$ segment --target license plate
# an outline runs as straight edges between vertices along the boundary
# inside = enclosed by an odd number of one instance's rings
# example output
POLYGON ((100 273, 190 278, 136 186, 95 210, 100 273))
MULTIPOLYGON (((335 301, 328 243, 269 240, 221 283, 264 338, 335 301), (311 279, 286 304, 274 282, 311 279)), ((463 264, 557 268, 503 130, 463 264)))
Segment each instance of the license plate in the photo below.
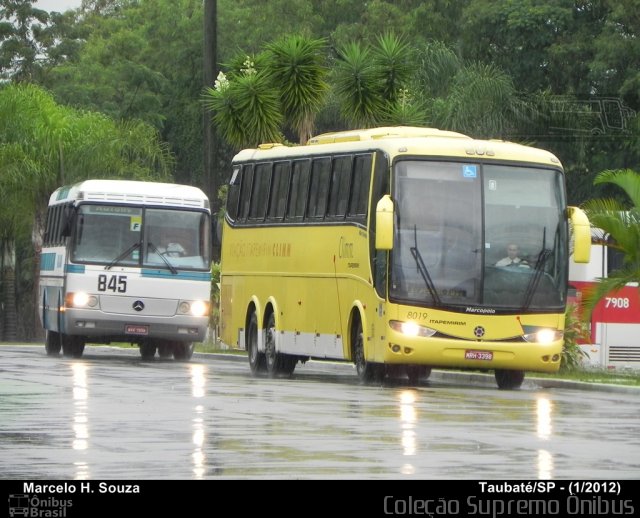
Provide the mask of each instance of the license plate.
POLYGON ((493 359, 493 352, 491 351, 467 350, 465 352, 465 359, 470 360, 482 360, 489 361, 493 359))
POLYGON ((144 335, 148 335, 148 326, 140 325, 126 325, 125 328, 125 334, 144 335))

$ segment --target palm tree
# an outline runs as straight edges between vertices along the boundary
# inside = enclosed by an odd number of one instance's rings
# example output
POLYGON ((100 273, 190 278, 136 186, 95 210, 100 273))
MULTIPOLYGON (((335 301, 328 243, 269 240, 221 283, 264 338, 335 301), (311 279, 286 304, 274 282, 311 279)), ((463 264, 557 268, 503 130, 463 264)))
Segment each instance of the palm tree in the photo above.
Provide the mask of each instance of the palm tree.
POLYGON ((312 135, 316 115, 323 106, 329 86, 325 79, 328 74, 323 51, 325 44, 324 39, 314 39, 292 34, 266 46, 269 58, 268 71, 274 84, 280 92, 280 104, 284 117, 298 134, 299 143, 304 144, 312 135))
POLYGON ((385 80, 380 69, 376 64, 370 48, 357 42, 350 42, 340 49, 339 56, 334 73, 335 91, 340 103, 340 109, 342 117, 351 124, 362 127, 369 127, 377 125, 385 108, 382 85, 385 80))
POLYGON ((623 263, 622 267, 610 273, 608 278, 599 280, 594 290, 587 294, 583 300, 583 306, 585 310, 585 318, 588 319, 596 304, 608 293, 622 288, 630 282, 640 283, 640 174, 631 170, 609 170, 599 173, 594 180, 594 185, 605 184, 613 184, 623 189, 630 201, 630 205, 611 198, 605 199, 593 199, 584 204, 585 211, 593 227, 601 229, 604 235, 608 235, 613 239, 607 245, 623 252, 623 263))

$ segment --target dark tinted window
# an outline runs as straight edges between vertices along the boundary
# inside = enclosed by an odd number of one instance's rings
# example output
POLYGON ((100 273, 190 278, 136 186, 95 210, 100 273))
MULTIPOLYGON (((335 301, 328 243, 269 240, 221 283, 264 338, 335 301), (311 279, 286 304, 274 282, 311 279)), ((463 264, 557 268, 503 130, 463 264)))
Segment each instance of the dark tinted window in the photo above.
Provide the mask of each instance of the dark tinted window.
POLYGON ((289 187, 289 181, 291 166, 291 162, 279 162, 274 165, 269 204, 268 215, 269 219, 282 219, 285 214, 287 203, 287 199, 289 187))
POLYGON ((253 165, 244 165, 242 173, 241 193, 239 207, 239 219, 244 220, 248 217, 251 197, 253 178, 253 165))
POLYGON ((312 218, 323 218, 326 210, 327 201, 330 183, 331 173, 331 162, 330 158, 323 158, 319 159, 314 159, 312 167, 310 192, 309 197, 309 205, 307 211, 307 217, 312 218))
POLYGON ((272 163, 263 163, 261 164, 257 164, 254 169, 254 179, 250 207, 250 211, 249 215, 250 219, 256 219, 260 220, 264 219, 266 213, 271 177, 272 163))
POLYGON ((238 211, 238 202, 240 197, 241 179, 241 170, 240 166, 234 166, 232 176, 228 187, 227 204, 227 215, 233 220, 237 219, 238 211))
POLYGON ((361 216, 366 215, 367 211, 369 189, 372 164, 372 156, 369 154, 356 156, 355 160, 354 173, 351 191, 351 197, 348 214, 351 216, 361 216))
POLYGON ((293 162, 291 181, 291 189, 290 200, 287 215, 287 219, 302 219, 304 212, 307 198, 310 175, 310 160, 302 160, 293 162))
POLYGON ((349 199, 352 167, 352 156, 336 157, 333 162, 329 201, 327 212, 327 216, 334 217, 343 217, 345 216, 349 199))

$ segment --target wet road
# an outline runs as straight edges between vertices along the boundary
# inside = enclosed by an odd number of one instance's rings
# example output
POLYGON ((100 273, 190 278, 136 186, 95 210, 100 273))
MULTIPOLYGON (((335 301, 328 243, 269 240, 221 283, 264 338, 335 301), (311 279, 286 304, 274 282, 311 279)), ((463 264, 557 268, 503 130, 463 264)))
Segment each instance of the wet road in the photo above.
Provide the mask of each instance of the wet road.
POLYGON ((427 478, 516 479, 559 478, 619 479, 640 477, 640 398, 637 394, 590 392, 560 388, 542 389, 527 383, 520 391, 499 391, 492 385, 474 385, 464 381, 430 381, 415 389, 400 381, 376 387, 359 385, 349 367, 298 367, 293 379, 251 378, 246 361, 225 361, 199 354, 189 363, 157 360, 143 363, 137 351, 88 346, 81 360, 46 357, 43 347, 1 346, 0 351, 0 479, 140 479, 259 478, 427 478))

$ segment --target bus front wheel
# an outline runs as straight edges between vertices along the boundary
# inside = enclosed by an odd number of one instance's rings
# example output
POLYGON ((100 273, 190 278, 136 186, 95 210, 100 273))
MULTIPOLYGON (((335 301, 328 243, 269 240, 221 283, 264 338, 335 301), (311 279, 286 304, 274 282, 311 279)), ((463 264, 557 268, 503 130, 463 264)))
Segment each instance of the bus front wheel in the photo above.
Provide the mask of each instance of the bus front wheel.
POLYGON ((258 332, 257 317, 255 313, 252 313, 246 333, 246 343, 250 368, 253 375, 255 375, 266 370, 266 361, 264 353, 259 352, 258 347, 258 332))
POLYGON ((495 369, 495 378, 499 389, 506 390, 517 389, 521 386, 524 380, 525 376, 524 371, 520 370, 515 370, 495 369))
POLYGON ((189 360, 192 358, 194 350, 194 344, 190 342, 175 342, 173 349, 173 355, 175 360, 189 360))
POLYGON ((361 321, 359 319, 353 329, 352 341, 353 345, 353 357, 359 379, 363 382, 374 382, 381 381, 384 371, 383 365, 367 361, 365 357, 364 346, 364 341, 362 325, 361 321))
POLYGON ((56 356, 60 353, 62 346, 60 334, 57 332, 46 330, 45 349, 48 356, 56 356))
POLYGON ((421 365, 406 365, 406 373, 410 383, 414 385, 419 383, 422 380, 427 380, 431 373, 431 368, 427 366, 421 365))

